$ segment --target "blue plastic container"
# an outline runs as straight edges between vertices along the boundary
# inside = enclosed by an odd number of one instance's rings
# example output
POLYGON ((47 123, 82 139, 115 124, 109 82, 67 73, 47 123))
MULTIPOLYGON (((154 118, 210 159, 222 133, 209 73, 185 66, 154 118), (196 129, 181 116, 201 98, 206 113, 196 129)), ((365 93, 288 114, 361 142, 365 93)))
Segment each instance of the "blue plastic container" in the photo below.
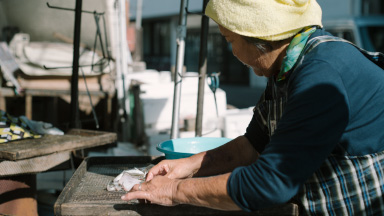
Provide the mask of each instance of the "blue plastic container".
POLYGON ((188 157, 201 152, 213 149, 222 145, 232 140, 228 138, 216 137, 194 137, 192 138, 182 138, 169 140, 158 144, 156 147, 157 150, 165 154, 166 159, 176 159, 188 157))

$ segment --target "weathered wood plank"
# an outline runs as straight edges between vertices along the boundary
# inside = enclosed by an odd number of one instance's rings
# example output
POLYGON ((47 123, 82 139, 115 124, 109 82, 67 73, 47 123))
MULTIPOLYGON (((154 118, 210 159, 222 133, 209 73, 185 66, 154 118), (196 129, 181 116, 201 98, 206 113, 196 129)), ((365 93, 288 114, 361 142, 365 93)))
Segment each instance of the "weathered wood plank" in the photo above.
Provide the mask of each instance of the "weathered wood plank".
POLYGON ((48 155, 15 161, 5 160, 0 160, 0 177, 18 175, 23 174, 38 173, 46 171, 63 163, 70 160, 71 151, 66 151, 68 152, 63 152, 55 153, 48 155))
POLYGON ((80 165, 76 171, 72 176, 69 181, 66 185, 65 188, 60 194, 58 198, 55 203, 54 207, 55 215, 62 215, 61 212, 62 207, 61 206, 62 204, 67 202, 73 193, 76 188, 76 187, 83 177, 85 173, 86 171, 87 173, 87 162, 83 162, 88 160, 89 159, 85 159, 80 165))
POLYGON ((70 131, 64 135, 45 135, 41 138, 35 139, 27 139, 0 144, 0 159, 15 160, 25 159, 35 157, 51 154, 57 152, 87 148, 99 146, 116 142, 117 138, 116 133, 95 131, 75 129, 70 131))

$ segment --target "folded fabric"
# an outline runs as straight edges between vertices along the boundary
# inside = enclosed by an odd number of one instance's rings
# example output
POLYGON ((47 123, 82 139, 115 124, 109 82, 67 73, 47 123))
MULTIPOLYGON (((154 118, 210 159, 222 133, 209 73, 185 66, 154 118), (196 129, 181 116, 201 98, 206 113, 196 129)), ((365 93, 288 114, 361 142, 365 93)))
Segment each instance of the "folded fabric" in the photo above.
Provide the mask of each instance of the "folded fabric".
POLYGON ((0 110, 0 143, 3 143, 15 140, 17 140, 29 138, 38 138, 43 137, 35 131, 32 130, 25 121, 21 118, 14 117, 4 111, 0 110))
POLYGON ((146 167, 136 168, 134 168, 129 170, 125 170, 116 177, 113 180, 108 183, 107 188, 108 191, 130 191, 135 184, 138 184, 145 181, 146 176, 148 172, 153 166, 152 164, 146 167))
POLYGON ((55 127, 50 123, 39 121, 37 121, 31 120, 24 116, 20 116, 19 118, 23 120, 29 127, 32 130, 39 134, 43 134, 60 135, 64 135, 64 132, 59 129, 55 127))
MULTIPOLYGON (((42 42, 30 41, 30 35, 23 33, 18 33, 11 39, 9 46, 11 52, 15 58, 15 60, 23 73, 29 76, 63 76, 67 77, 72 75, 73 45, 71 44, 60 42, 42 42), (57 68, 54 70, 48 70, 44 68, 57 68)), ((93 51, 85 49, 80 47, 80 51, 79 64, 82 65, 80 72, 83 72, 85 76, 94 76, 99 75, 102 73, 109 73, 113 67, 113 62, 101 57, 93 51)))

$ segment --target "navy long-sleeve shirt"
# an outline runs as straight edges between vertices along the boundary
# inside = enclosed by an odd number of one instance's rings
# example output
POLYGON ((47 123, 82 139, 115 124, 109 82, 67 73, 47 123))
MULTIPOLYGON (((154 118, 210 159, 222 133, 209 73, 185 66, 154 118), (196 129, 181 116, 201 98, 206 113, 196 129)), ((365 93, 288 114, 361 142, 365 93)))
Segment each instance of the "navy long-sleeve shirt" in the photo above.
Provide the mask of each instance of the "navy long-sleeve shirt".
MULTIPOLYGON (((302 63, 290 76, 287 91, 288 98, 283 114, 274 133, 270 138, 264 132, 254 115, 244 135, 261 154, 256 162, 248 166, 235 169, 228 180, 227 189, 232 200, 245 211, 251 211, 286 202, 293 197, 304 183, 321 165, 328 156, 332 153, 351 155, 362 155, 376 153, 384 150, 384 71, 366 58, 356 48, 349 44, 340 42, 327 42, 319 45, 306 55, 302 63)), ((311 37, 328 34, 320 28, 311 37)))

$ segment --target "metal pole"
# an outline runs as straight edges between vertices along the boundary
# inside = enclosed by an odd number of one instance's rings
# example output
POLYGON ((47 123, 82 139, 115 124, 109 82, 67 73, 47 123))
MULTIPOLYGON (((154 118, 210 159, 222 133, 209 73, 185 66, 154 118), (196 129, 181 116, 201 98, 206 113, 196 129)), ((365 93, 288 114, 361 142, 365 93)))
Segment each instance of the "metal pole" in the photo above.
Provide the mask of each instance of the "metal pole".
POLYGON ((119 53, 116 57, 116 61, 117 75, 119 75, 118 80, 119 89, 118 94, 119 103, 120 107, 119 108, 120 120, 122 135, 119 141, 128 141, 131 135, 130 127, 129 122, 129 100, 127 94, 126 83, 126 77, 128 73, 128 64, 132 60, 130 54, 127 42, 126 29, 126 21, 125 0, 117 0, 117 24, 118 24, 117 31, 118 35, 117 38, 119 50, 118 48, 119 53))
POLYGON ((179 21, 179 25, 177 28, 177 48, 176 69, 174 75, 174 83, 175 81, 174 90, 173 113, 172 120, 171 139, 179 138, 179 117, 180 107, 181 85, 182 79, 181 75, 183 74, 184 58, 185 49, 186 27, 187 17, 186 8, 188 4, 188 0, 181 0, 180 9, 179 21))
POLYGON ((135 27, 136 31, 136 46, 134 54, 134 60, 138 62, 142 61, 143 59, 143 37, 142 18, 142 10, 143 0, 137 0, 136 19, 136 23, 135 27))
MULTIPOLYGON (((200 46, 199 61, 199 81, 198 88, 197 111, 195 133, 196 137, 201 137, 202 135, 202 122, 203 116, 204 94, 205 80, 207 68, 207 42, 208 36, 209 22, 209 18, 203 15, 202 17, 201 24, 200 46)), ((204 12, 207 4, 209 0, 204 0, 203 5, 203 12, 204 12)))
POLYGON ((79 66, 80 42, 81 22, 82 0, 76 0, 75 15, 74 29, 73 58, 73 64, 72 62, 73 70, 71 80, 71 116, 70 127, 73 128, 80 128, 79 113, 78 90, 78 78, 79 66))
POLYGON ((137 0, 137 4, 136 19, 136 29, 141 29, 142 25, 142 4, 143 4, 142 0, 137 0))

